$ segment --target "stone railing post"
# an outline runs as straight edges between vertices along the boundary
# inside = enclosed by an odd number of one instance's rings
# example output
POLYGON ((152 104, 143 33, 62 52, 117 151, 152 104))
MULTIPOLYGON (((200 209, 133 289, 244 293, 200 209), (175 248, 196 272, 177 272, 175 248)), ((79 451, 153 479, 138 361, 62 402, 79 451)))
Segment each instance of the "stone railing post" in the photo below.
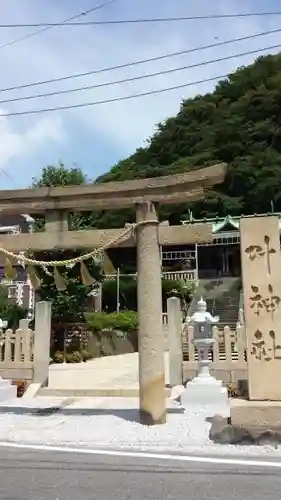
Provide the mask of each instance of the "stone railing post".
POLYGON ((168 329, 169 357, 169 362, 170 384, 171 387, 175 386, 182 385, 183 381, 183 376, 182 372, 183 368, 182 336, 182 317, 180 299, 177 297, 170 297, 167 301, 168 329))
POLYGON ((51 302, 42 301, 36 303, 35 314, 34 343, 34 348, 33 352, 34 360, 33 359, 34 365, 33 382, 36 383, 45 384, 48 380, 50 356, 51 325, 51 302))
POLYGON ((136 205, 136 222, 151 221, 137 227, 137 290, 139 330, 138 336, 139 354, 139 380, 140 402, 140 419, 143 424, 149 425, 165 423, 166 417, 165 384, 164 351, 164 339, 162 323, 162 295, 160 250, 158 239, 158 221, 155 209, 151 202, 145 202, 136 205))
POLYGON ((26 330, 30 329, 29 328, 30 319, 24 318, 25 319, 20 319, 19 322, 19 329, 26 330))

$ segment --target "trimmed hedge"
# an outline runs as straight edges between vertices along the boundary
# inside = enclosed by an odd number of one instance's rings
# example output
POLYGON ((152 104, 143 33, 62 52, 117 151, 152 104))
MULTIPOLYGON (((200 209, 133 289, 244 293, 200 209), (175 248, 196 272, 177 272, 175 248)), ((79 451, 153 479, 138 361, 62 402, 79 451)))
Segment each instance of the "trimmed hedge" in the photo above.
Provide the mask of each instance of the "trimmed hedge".
POLYGON ((136 311, 126 311, 108 313, 104 312, 88 313, 85 314, 85 318, 88 325, 94 333, 99 333, 104 330, 121 331, 125 333, 131 332, 137 330, 138 322, 138 316, 136 311))

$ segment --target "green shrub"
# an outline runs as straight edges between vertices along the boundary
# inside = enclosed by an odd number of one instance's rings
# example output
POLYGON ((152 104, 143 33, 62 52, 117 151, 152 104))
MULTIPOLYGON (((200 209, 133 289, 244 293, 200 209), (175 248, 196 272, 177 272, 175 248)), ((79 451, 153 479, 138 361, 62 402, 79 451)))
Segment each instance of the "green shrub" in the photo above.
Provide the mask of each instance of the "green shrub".
POLYGON ((82 356, 80 352, 79 351, 75 351, 71 353, 65 355, 65 359, 67 363, 80 363, 82 360, 82 356))
POLYGON ((95 332, 99 332, 105 329, 111 328, 110 327, 110 314, 108 314, 104 312, 96 312, 92 313, 85 313, 85 318, 88 325, 91 329, 91 330, 95 332))
POLYGON ((81 353, 82 361, 85 362, 91 359, 92 359, 93 356, 92 356, 90 352, 86 350, 82 350, 81 353))
POLYGON ((170 280, 164 279, 166 280, 162 280, 162 296, 163 302, 166 302, 168 298, 174 295, 178 296, 182 300, 189 303, 194 292, 195 286, 195 282, 189 282, 170 280))
POLYGON ((55 352, 55 353, 53 357, 53 362, 56 363, 63 363, 65 359, 64 353, 60 351, 59 351, 55 352))
POLYGON ((133 331, 137 329, 138 321, 138 314, 134 311, 120 311, 122 312, 108 313, 103 312, 95 313, 89 313, 85 314, 86 321, 90 328, 95 332, 100 332, 104 330, 120 330, 127 333, 133 331))

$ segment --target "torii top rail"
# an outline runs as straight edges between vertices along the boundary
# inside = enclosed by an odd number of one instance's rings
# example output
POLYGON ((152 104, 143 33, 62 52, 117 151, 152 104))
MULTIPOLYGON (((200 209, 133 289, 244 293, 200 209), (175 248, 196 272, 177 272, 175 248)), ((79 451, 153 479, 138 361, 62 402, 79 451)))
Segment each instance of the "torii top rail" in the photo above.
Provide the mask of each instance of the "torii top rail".
MULTIPOLYGON (((75 211, 108 210, 130 207, 145 202, 162 202, 166 204, 174 204, 193 201, 204 198, 206 188, 221 183, 224 179, 226 171, 226 165, 223 163, 186 173, 147 179, 76 186, 54 187, 45 187, 33 189, 7 190, 0 191, 0 210, 2 214, 13 213, 44 214, 46 219, 45 232, 13 235, 0 235, 0 247, 13 252, 30 249, 35 251, 42 250, 80 248, 98 248, 119 235, 124 229, 68 231, 68 213, 75 211)), ((186 226, 171 226, 162 224, 159 228, 159 245, 166 245, 212 241, 211 225, 205 224, 186 226)), ((135 238, 131 234, 124 240, 113 246, 135 247, 135 238)))

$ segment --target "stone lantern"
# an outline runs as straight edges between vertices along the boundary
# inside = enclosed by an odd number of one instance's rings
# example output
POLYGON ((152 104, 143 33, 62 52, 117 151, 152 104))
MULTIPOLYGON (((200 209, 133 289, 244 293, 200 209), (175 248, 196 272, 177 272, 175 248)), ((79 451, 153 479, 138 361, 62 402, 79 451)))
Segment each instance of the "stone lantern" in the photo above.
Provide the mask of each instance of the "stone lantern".
POLYGON ((193 341, 198 353, 198 372, 196 377, 191 381, 186 384, 186 388, 181 395, 181 403, 183 407, 188 408, 188 406, 193 404, 206 405, 226 405, 228 401, 227 389, 222 386, 222 382, 210 375, 210 366, 212 362, 209 358, 209 352, 215 341, 212 335, 212 327, 219 321, 219 317, 213 317, 207 310, 206 302, 201 298, 197 304, 197 310, 192 316, 187 318, 186 321, 189 326, 193 326, 194 330, 194 337, 193 341))

